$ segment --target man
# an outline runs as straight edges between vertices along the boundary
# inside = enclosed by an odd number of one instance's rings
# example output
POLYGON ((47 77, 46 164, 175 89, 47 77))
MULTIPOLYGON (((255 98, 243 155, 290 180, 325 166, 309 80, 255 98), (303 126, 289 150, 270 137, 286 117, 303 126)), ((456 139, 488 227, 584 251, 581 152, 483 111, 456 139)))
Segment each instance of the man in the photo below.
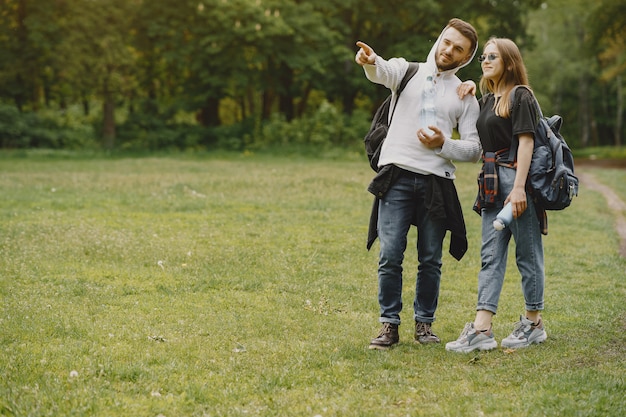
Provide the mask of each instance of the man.
MULTIPOLYGON (((463 216, 454 184, 455 167, 451 160, 476 162, 481 157, 481 147, 476 127, 479 108, 476 98, 470 94, 460 100, 461 90, 467 88, 454 74, 472 60, 477 50, 477 35, 475 29, 468 23, 456 18, 449 21, 431 50, 425 63, 420 63, 418 71, 408 83, 399 98, 379 159, 379 172, 369 188, 376 196, 370 224, 375 226, 375 231, 370 230, 368 250, 378 234, 380 242, 378 273, 381 332, 370 342, 369 349, 388 349, 399 342, 400 313, 402 309, 402 264, 407 243, 407 235, 411 225, 416 225, 418 232, 417 244, 418 268, 414 303, 415 341, 422 344, 441 342, 431 329, 438 301, 441 272, 443 240, 447 229, 451 231, 450 253, 459 261, 467 249, 463 216), (423 107, 427 100, 433 100, 436 113, 434 124, 423 125, 423 107), (459 131, 460 140, 451 139, 454 127, 459 131), (431 99, 423 97, 425 90, 431 91, 431 99)), ((356 42, 360 48, 354 60, 363 67, 367 78, 390 89, 394 95, 409 66, 404 58, 382 59, 364 42, 356 42)))

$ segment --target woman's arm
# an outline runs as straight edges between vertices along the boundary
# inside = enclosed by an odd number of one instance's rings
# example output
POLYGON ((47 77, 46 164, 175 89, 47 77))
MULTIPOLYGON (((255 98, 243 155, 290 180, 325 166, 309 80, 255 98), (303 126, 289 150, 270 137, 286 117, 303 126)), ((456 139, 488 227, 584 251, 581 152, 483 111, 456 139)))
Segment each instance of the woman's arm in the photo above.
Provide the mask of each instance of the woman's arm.
POLYGON ((518 136, 519 143, 517 153, 517 162, 516 175, 513 188, 504 203, 512 202, 513 215, 515 219, 518 217, 527 209, 526 190, 526 183, 529 172, 534 146, 534 142, 533 135, 529 133, 525 133, 518 136))

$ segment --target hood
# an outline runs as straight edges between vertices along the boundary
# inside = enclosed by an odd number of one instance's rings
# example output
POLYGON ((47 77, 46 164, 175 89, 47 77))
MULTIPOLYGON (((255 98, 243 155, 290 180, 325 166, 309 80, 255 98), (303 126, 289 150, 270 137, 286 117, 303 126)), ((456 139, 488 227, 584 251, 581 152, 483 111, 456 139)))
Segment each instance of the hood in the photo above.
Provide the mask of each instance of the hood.
MULTIPOLYGON (((441 41, 443 33, 451 26, 446 26, 441 32, 437 40, 434 44, 429 53, 426 64, 434 75, 437 71, 437 68, 435 60, 435 56, 438 46, 441 41)), ((478 49, 478 41, 472 53, 471 58, 465 63, 455 68, 445 71, 441 72, 442 75, 454 75, 460 69, 470 64, 473 60, 475 56, 478 49)))

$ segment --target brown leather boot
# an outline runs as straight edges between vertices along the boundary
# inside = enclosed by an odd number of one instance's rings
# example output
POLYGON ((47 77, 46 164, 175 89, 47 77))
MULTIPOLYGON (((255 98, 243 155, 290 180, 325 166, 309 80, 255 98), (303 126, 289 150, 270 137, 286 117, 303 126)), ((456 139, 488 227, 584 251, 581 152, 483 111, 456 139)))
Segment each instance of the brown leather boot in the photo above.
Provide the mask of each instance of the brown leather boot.
POLYGON ((398 343, 399 341, 398 325, 390 323, 383 323, 383 326, 379 334, 376 338, 372 340, 369 346, 369 349, 384 350, 391 348, 393 345, 398 343))
POLYGON ((432 332, 431 323, 416 322, 415 329, 415 341, 421 344, 440 343, 440 339, 432 332))

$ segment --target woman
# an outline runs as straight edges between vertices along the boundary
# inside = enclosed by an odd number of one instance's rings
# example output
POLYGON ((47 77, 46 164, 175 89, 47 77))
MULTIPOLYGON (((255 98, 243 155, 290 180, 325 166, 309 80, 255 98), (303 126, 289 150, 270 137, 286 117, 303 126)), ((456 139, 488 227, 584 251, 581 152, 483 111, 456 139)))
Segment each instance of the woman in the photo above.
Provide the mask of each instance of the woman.
POLYGON ((483 95, 477 126, 483 149, 483 166, 476 208, 482 218, 481 268, 478 278, 478 300, 474 322, 467 323, 457 340, 446 344, 447 351, 470 352, 474 350, 488 350, 498 347, 492 329, 492 320, 497 311, 498 303, 504 280, 509 242, 513 236, 516 246, 516 263, 521 276, 526 311, 510 335, 501 342, 502 347, 519 348, 542 342, 547 338, 540 312, 544 309, 544 262, 542 240, 543 217, 541 209, 537 210, 526 188, 526 184, 534 143, 534 134, 538 120, 537 103, 528 85, 528 76, 518 47, 510 39, 492 38, 486 44, 480 59, 483 75, 480 82, 480 89, 483 95), (512 206, 513 220, 509 226, 499 232, 492 224, 502 207, 510 202, 512 206), (512 90, 518 84, 528 88, 517 88, 512 96, 512 90))

